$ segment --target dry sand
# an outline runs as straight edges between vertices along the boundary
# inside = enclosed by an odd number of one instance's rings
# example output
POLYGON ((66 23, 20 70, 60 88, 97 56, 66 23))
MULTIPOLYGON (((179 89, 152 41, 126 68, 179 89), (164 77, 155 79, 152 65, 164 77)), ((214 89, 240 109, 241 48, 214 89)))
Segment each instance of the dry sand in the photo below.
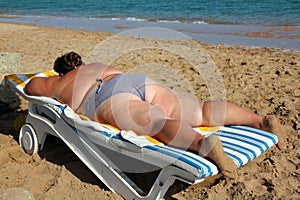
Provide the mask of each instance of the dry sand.
MULTIPOLYGON (((281 153, 275 146, 250 163, 238 169, 239 177, 235 180, 228 180, 221 176, 212 177, 197 185, 190 186, 177 181, 166 194, 165 199, 300 199, 300 173, 299 169, 300 147, 299 123, 300 103, 300 58, 299 53, 269 48, 260 48, 230 47, 222 45, 213 45, 203 44, 193 41, 186 42, 180 41, 164 41, 156 39, 122 38, 114 38, 110 33, 92 32, 86 31, 4 23, 0 23, 0 52, 6 52, 19 53, 21 60, 21 66, 15 70, 19 73, 29 73, 51 69, 54 59, 64 53, 73 50, 81 54, 85 60, 94 60, 90 53, 100 43, 100 61, 106 62, 122 70, 143 73, 169 86, 178 91, 196 95, 199 99, 224 99, 261 114, 273 114, 277 116, 283 125, 283 136, 286 149, 281 153), (201 63, 208 66, 215 62, 221 78, 215 84, 224 83, 224 87, 214 92, 208 89, 211 78, 209 69, 200 69, 201 73, 189 63, 201 63), (189 52, 200 46, 204 48, 197 51, 204 55, 205 50, 213 58, 210 62, 208 56, 188 58, 189 52), (115 52, 119 52, 119 56, 115 55, 109 56, 115 52), (109 44, 113 46, 108 51, 109 44)), ((37 155, 31 156, 26 154, 18 145, 17 133, 13 128, 14 119, 27 107, 27 102, 6 88, 0 87, 0 100, 9 103, 11 110, 0 116, 1 123, 0 130, 0 199, 32 199, 31 193, 36 200, 65 199, 122 199, 120 196, 109 191, 59 139, 52 137, 48 137, 44 149, 37 155)), ((2 69, 0 78, 9 73, 2 69)))

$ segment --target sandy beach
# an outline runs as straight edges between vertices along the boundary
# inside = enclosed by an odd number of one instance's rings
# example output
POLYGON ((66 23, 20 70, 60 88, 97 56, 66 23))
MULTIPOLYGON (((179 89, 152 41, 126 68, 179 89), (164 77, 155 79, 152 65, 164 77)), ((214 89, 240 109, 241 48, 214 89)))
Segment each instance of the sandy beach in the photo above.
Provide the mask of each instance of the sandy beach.
MULTIPOLYGON (((75 51, 82 55, 84 61, 88 62, 97 61, 109 64, 126 72, 133 72, 142 73, 180 92, 195 96, 202 100, 219 99, 226 100, 258 113, 276 115, 284 127, 282 133, 285 148, 282 152, 273 147, 253 161, 238 169, 238 179, 226 179, 220 175, 210 178, 199 184, 190 186, 180 182, 176 182, 167 193, 164 199, 300 199, 300 193, 300 85, 300 53, 273 48, 256 48, 206 44, 195 41, 171 41, 149 38, 137 38, 126 36, 117 37, 110 33, 7 23, 0 23, 0 52, 17 53, 20 57, 20 65, 14 69, 0 68, 0 81, 6 75, 12 73, 30 73, 51 70, 55 58, 69 51, 75 51), (209 67, 199 68, 195 67, 194 63, 209 67), (218 77, 217 81, 213 82, 211 76, 218 77), (214 70, 213 76, 209 70, 214 70)), ((8 88, 0 86, 0 101, 8 103, 9 109, 1 107, 0 120, 0 199, 33 199, 40 200, 63 199, 107 199, 114 200, 123 198, 105 187, 85 166, 62 141, 53 137, 48 137, 44 149, 34 156, 27 155, 18 144, 18 133, 14 130, 13 125, 15 118, 27 108, 28 102, 14 93, 8 88)))

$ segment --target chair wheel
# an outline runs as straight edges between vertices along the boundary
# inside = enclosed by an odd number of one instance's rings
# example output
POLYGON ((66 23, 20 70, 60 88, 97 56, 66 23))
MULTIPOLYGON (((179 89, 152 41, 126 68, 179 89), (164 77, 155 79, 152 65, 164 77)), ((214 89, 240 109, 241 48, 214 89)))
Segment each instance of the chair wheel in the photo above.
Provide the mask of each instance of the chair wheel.
POLYGON ((21 147, 25 150, 25 152, 31 155, 37 153, 39 149, 39 146, 37 136, 32 126, 28 124, 24 124, 26 125, 23 125, 20 131, 19 138, 19 143, 21 147))

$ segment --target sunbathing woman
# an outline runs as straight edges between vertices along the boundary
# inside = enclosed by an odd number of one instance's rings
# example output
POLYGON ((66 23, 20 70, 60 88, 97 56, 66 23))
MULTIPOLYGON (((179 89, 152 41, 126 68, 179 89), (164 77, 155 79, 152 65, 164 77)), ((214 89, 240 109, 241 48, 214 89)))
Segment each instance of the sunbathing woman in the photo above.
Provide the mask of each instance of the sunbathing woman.
POLYGON ((165 87, 142 75, 134 74, 124 74, 118 69, 102 64, 96 63, 84 65, 79 55, 73 51, 57 58, 54 64, 54 70, 59 73, 59 76, 44 78, 34 78, 27 84, 25 89, 27 94, 31 95, 52 97, 63 103, 68 104, 75 112, 89 116, 92 119, 101 123, 107 123, 115 126, 121 129, 132 130, 138 134, 143 135, 149 135, 167 144, 181 148, 187 148, 205 157, 209 158, 215 162, 224 175, 231 177, 236 177, 236 168, 232 159, 224 152, 221 141, 218 137, 214 136, 205 137, 195 131, 192 127, 203 126, 232 125, 244 125, 264 130, 275 133, 279 133, 280 125, 274 118, 256 114, 233 104, 222 101, 200 101, 195 98, 179 95, 170 89, 165 87))

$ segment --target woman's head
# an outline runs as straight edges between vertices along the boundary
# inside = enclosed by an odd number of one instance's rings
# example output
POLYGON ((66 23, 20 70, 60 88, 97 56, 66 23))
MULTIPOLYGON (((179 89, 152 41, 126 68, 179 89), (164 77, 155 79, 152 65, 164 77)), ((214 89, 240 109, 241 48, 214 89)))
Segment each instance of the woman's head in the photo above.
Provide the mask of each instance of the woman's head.
POLYGON ((53 69, 61 75, 64 75, 70 71, 83 64, 82 59, 81 61, 81 56, 75 52, 72 51, 72 52, 67 53, 59 57, 55 60, 53 69))

